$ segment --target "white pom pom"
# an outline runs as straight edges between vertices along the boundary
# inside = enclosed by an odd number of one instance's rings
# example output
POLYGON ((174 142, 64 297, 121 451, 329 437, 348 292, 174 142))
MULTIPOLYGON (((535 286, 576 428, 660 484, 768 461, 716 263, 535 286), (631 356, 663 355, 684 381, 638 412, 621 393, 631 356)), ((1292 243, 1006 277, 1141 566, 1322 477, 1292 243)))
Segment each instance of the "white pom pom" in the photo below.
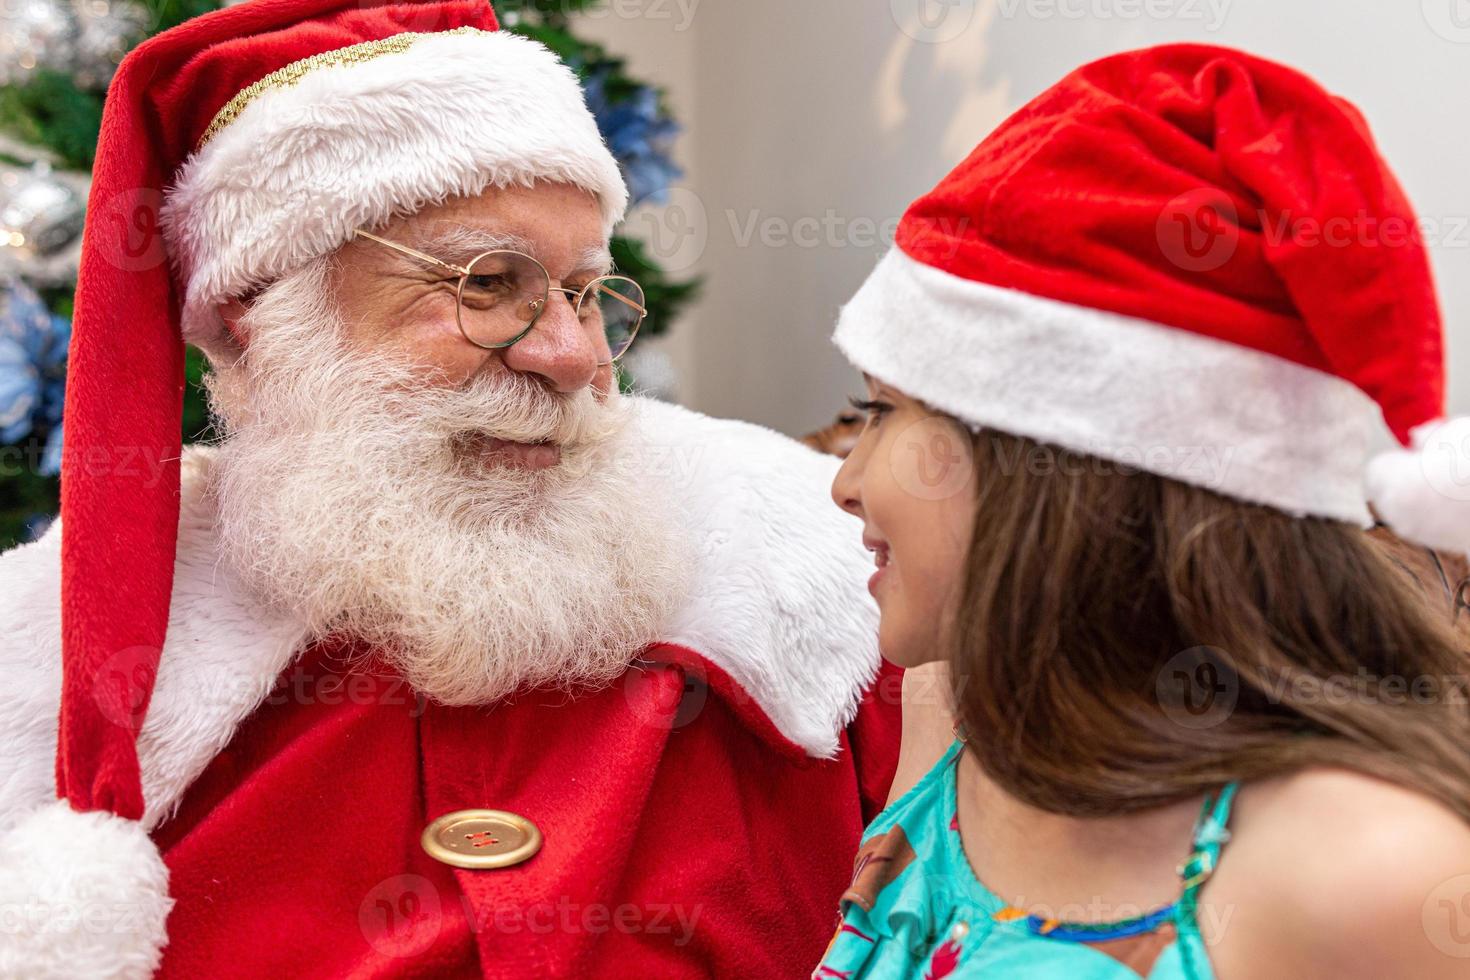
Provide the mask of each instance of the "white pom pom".
POLYGON ((150 977, 157 967, 166 941, 165 920, 173 902, 168 895, 168 871, 142 824, 104 812, 76 812, 62 799, 26 814, 18 823, 0 835, 0 978, 91 980, 127 980, 150 977))
POLYGON ((1368 497, 1384 522, 1400 537, 1433 548, 1470 554, 1470 417, 1430 422, 1411 431, 1412 448, 1380 454, 1370 462, 1367 474, 1368 497))

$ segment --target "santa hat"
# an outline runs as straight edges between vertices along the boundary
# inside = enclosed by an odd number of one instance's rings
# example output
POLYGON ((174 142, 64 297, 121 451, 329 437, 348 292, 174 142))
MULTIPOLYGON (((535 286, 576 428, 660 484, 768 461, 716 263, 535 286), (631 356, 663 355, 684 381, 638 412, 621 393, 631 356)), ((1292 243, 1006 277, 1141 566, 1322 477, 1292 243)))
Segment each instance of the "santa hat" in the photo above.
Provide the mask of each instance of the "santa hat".
POLYGON ((1444 420, 1444 353, 1439 309, 1416 217, 1356 109, 1294 70, 1232 50, 1180 44, 1123 54, 1082 67, 1013 115, 902 217, 895 245, 840 315, 835 342, 858 368, 976 427, 990 427, 1121 463, 1297 515, 1370 523, 1368 500, 1401 535, 1431 546, 1470 550, 1470 468, 1456 469, 1470 450, 1470 420, 1444 420), (1407 448, 1367 465, 1372 442, 1384 423, 1407 448))
POLYGON ((158 964, 168 907, 166 870, 147 833, 136 741, 154 683, 168 619, 179 509, 184 340, 215 350, 228 343, 215 304, 247 294, 350 240, 354 231, 457 195, 543 180, 572 183, 595 195, 608 230, 625 211, 626 189, 571 72, 541 45, 500 31, 486 0, 380 4, 367 0, 254 0, 198 18, 144 42, 125 59, 111 84, 100 134, 77 292, 68 384, 62 487, 63 683, 57 763, 58 802, 34 812, 0 838, 0 895, 60 908, 114 909, 118 920, 104 928, 39 928, 0 938, 0 972, 31 976, 146 976, 158 964))

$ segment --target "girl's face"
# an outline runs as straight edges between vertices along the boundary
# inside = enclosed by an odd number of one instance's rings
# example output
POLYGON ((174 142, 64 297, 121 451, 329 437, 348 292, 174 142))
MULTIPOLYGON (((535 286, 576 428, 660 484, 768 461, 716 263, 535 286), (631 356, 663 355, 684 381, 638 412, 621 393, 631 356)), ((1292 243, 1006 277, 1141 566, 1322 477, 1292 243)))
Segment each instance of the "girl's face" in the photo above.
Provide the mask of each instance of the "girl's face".
POLYGON ((832 496, 838 506, 864 520, 864 542, 875 555, 876 572, 868 583, 881 611, 879 644, 885 659, 908 668, 943 658, 941 636, 960 588, 975 514, 976 490, 971 436, 964 426, 870 377, 867 402, 853 401, 868 417, 860 439, 833 481, 832 496))

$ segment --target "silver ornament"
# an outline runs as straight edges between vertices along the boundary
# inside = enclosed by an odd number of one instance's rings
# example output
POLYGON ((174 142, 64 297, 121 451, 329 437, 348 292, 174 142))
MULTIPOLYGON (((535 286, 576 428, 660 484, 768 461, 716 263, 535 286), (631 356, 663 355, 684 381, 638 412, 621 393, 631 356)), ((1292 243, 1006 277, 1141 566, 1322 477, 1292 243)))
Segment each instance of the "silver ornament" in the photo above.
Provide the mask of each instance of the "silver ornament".
POLYGON ((20 84, 28 80, 35 70, 42 67, 69 72, 75 56, 80 25, 68 0, 5 0, 0 5, 0 85, 20 84))
POLYGON ((83 225, 85 206, 84 199, 74 186, 53 174, 48 164, 38 163, 28 171, 6 170, 0 173, 0 269, 27 273, 31 267, 63 252, 79 238, 83 225))
MULTIPOLYGON (((76 286, 76 268, 81 261, 82 235, 72 235, 71 241, 47 253, 37 253, 21 228, 8 228, 0 217, 0 279, 7 275, 18 276, 38 288, 67 288, 76 286)), ((0 216, 6 211, 11 197, 18 190, 26 191, 21 197, 30 200, 35 191, 24 190, 40 173, 46 173, 51 162, 40 149, 0 138, 0 151, 13 159, 29 160, 32 166, 13 166, 0 160, 0 216)), ((51 170, 49 178, 71 193, 71 204, 64 204, 63 211, 77 202, 84 204, 91 189, 91 174, 76 170, 51 170)), ((76 222, 68 224, 76 229, 76 222)))
POLYGON ((77 83, 84 88, 106 89, 124 55, 148 33, 149 15, 146 9, 132 0, 73 0, 73 11, 79 27, 73 71, 77 83))

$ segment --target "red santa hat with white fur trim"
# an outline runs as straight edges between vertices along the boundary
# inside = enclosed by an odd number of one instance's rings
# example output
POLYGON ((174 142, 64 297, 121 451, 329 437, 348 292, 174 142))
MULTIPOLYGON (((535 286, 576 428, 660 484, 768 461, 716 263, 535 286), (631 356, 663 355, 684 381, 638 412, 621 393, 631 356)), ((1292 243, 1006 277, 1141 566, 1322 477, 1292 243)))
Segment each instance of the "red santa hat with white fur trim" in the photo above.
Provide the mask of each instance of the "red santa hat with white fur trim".
POLYGON ((100 134, 76 299, 67 398, 61 523, 63 659, 56 772, 59 799, 0 829, 0 905, 25 910, 23 927, 0 933, 0 975, 85 978, 150 976, 166 941, 167 871, 147 832, 161 815, 144 800, 137 745, 168 627, 179 512, 181 406, 185 340, 227 355, 229 343, 215 306, 251 292, 349 241, 355 231, 454 196, 540 181, 568 182, 595 195, 609 231, 625 210, 627 191, 572 73, 541 45, 500 31, 487 0, 379 3, 374 0, 250 0, 185 23, 143 43, 123 61, 110 88, 100 134))
POLYGON ((1355 108, 1294 70, 1231 49, 1177 44, 1123 54, 1082 67, 1016 113, 903 217, 894 247, 842 312, 834 340, 858 368, 976 427, 990 427, 1118 462, 1294 514, 1370 524, 1369 502, 1400 535, 1434 547, 1470 551, 1470 489, 1455 467, 1470 459, 1470 419, 1445 420, 1443 337, 1438 305, 1416 217, 1355 108), (1371 444, 1384 422, 1405 448, 1369 462, 1371 444))

